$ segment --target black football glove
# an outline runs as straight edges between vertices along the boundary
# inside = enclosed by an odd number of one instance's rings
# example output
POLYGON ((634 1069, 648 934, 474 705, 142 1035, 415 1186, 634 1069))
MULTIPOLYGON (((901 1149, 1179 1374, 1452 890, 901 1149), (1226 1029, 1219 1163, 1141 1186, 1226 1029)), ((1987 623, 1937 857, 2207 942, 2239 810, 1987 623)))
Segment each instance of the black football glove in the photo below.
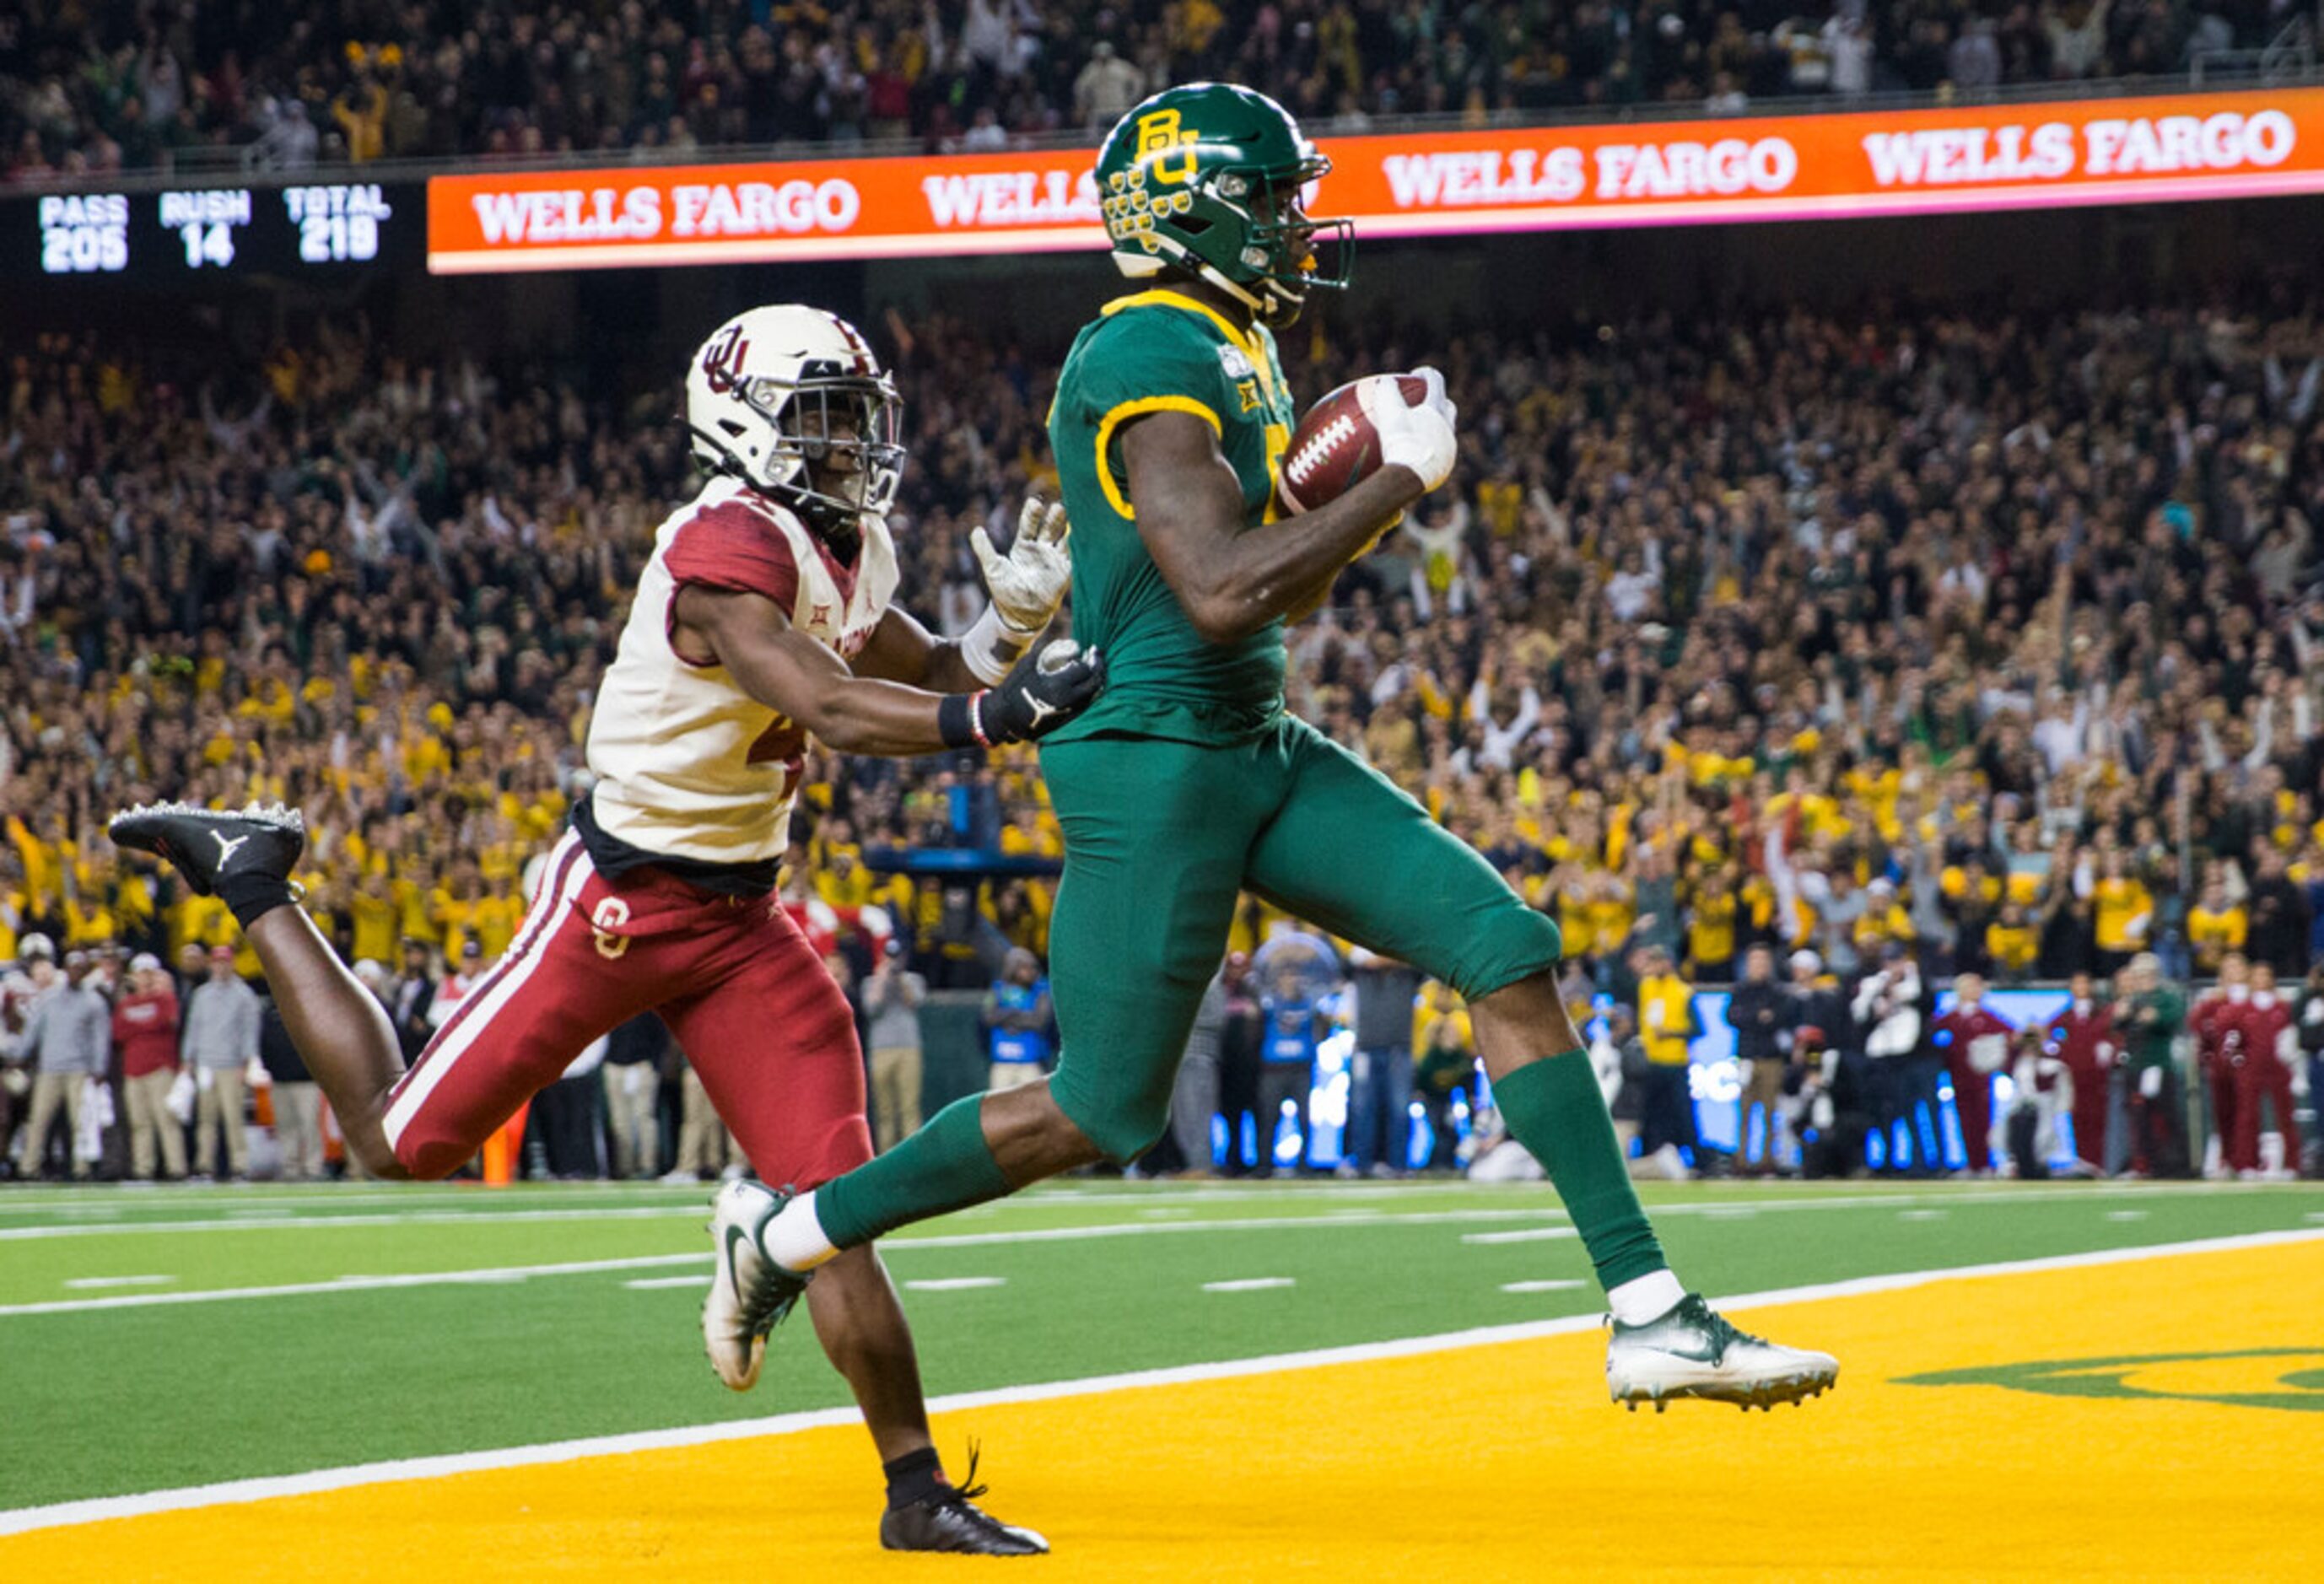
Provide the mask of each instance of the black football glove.
POLYGON ((940 708, 939 722, 945 742, 951 747, 991 746, 1041 738, 1077 715, 1093 701, 1103 686, 1106 667, 1102 653, 1094 649, 1084 653, 1072 640, 1060 639, 1023 656, 997 686, 971 695, 950 695, 940 708))

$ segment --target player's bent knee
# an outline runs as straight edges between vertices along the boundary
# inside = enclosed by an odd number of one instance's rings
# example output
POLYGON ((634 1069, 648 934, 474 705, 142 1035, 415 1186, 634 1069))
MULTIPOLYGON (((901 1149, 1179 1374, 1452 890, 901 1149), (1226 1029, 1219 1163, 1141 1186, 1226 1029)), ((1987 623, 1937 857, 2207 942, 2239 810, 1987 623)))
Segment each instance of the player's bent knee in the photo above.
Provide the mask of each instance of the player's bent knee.
MULTIPOLYGON (((1080 1158, 1054 1169, 1061 1170, 1098 1160, 1125 1165, 1152 1147, 1167 1128, 1172 1085, 1167 1082, 1118 1082, 1087 1067, 1062 1065, 1047 1082, 1048 1097, 1062 1122, 1084 1151, 1080 1158)), ((1167 1070, 1175 1075, 1175 1059, 1167 1070)))
POLYGON ((1125 1114, 1111 1117, 1093 1126, 1074 1124, 1100 1159, 1115 1165, 1127 1165, 1155 1146, 1167 1128, 1167 1110, 1159 1115, 1125 1114))
POLYGON ((1562 936, 1555 923, 1545 915, 1514 901, 1511 907, 1495 909, 1468 944, 1462 960, 1445 978, 1465 1000, 1475 1001, 1534 975, 1552 972, 1562 959, 1562 936))

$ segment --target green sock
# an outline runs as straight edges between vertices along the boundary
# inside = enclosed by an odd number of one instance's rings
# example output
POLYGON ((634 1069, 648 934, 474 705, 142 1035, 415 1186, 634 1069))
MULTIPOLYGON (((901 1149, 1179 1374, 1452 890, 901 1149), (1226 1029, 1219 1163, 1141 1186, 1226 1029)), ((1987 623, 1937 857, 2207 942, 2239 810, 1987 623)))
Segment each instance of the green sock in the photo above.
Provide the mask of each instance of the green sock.
POLYGON ((886 1153, 816 1190, 815 1218, 832 1244, 843 1248, 866 1244, 902 1225, 1003 1196, 1010 1188, 985 1142, 981 1123, 981 1095, 970 1095, 953 1102, 923 1127, 886 1153))
POLYGON ((1518 1067, 1493 1085, 1493 1096, 1509 1132, 1540 1161, 1563 1202, 1591 1258, 1601 1285, 1609 1291, 1625 1282, 1666 1268, 1666 1259, 1636 1194, 1587 1053, 1577 1050, 1518 1067))

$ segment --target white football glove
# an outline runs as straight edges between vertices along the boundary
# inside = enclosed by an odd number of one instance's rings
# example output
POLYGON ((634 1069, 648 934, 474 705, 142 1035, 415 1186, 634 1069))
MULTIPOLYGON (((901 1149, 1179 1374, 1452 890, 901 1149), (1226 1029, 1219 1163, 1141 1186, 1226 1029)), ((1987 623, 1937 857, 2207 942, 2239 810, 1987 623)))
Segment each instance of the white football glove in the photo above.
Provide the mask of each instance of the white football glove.
POLYGON ((1380 438, 1382 464, 1407 466, 1420 480, 1425 491, 1436 489, 1450 475, 1457 456, 1457 407, 1447 398, 1442 374, 1431 367, 1413 371, 1429 388, 1420 405, 1407 403, 1397 375, 1375 375, 1358 382, 1359 402, 1380 438))
POLYGON ((1028 495, 1023 505, 1019 529, 1010 555, 1004 557, 998 553, 982 525, 971 530, 970 543, 982 568, 994 612, 1010 634, 1027 642, 1045 631, 1055 617, 1071 580, 1071 561, 1067 543, 1071 529, 1063 503, 1028 495))

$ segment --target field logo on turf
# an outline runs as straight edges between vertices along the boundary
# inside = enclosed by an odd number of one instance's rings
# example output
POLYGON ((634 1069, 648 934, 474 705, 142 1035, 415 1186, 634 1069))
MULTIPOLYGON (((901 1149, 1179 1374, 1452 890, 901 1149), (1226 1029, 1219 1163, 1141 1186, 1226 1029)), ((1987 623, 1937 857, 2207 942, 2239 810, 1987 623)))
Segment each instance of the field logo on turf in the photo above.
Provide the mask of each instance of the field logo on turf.
POLYGON ((1929 1386, 1991 1386, 2054 1396, 2211 1403, 2226 1406, 2324 1413, 2324 1348, 2280 1348, 2041 1361, 1956 1369, 1901 1377, 1895 1384, 1929 1386))

